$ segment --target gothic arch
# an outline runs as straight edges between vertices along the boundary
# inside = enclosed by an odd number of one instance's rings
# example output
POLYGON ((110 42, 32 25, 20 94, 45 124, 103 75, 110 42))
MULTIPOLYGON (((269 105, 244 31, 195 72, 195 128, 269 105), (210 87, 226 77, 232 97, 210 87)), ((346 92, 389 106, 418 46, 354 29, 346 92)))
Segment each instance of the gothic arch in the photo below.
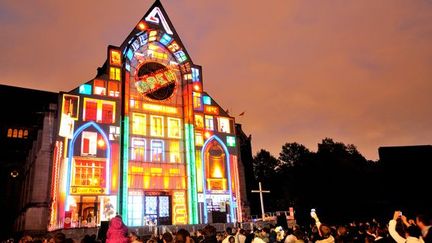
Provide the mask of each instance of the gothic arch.
POLYGON ((232 186, 230 166, 230 155, 228 150, 226 146, 220 138, 215 135, 214 135, 207 139, 207 140, 204 144, 201 151, 202 170, 203 178, 203 184, 204 206, 204 223, 208 223, 208 216, 206 200, 207 189, 206 176, 206 172, 205 174, 206 169, 205 152, 208 148, 212 141, 217 141, 218 145, 222 147, 225 154, 225 158, 228 182, 229 195, 230 205, 230 214, 231 222, 234 222, 235 218, 234 203, 233 199, 232 186))
POLYGON ((106 174, 105 178, 106 182, 106 193, 109 194, 110 184, 110 179, 111 153, 111 149, 110 145, 109 140, 105 133, 100 126, 93 121, 91 121, 84 124, 75 131, 71 140, 69 143, 68 160, 67 168, 68 166, 66 193, 66 199, 67 201, 66 206, 66 210, 69 210, 69 203, 68 198, 70 189, 71 179, 71 175, 72 159, 74 151, 74 145, 77 138, 85 129, 90 127, 93 126, 102 136, 104 140, 107 147, 106 152, 107 165, 106 168, 106 174))

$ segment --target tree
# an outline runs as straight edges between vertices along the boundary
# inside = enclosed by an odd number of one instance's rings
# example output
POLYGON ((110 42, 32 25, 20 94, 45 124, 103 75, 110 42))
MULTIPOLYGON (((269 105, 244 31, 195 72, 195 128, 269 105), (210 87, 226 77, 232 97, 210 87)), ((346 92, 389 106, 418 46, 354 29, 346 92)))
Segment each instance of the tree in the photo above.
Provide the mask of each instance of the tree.
POLYGON ((311 153, 304 145, 295 142, 293 143, 286 143, 282 146, 282 150, 279 155, 279 160, 281 161, 280 166, 283 167, 292 167, 298 165, 299 165, 304 162, 311 153))
MULTIPOLYGON (((295 142, 283 144, 278 160, 267 151, 262 149, 253 159, 253 166, 255 178, 264 183, 263 187, 271 191, 263 200, 268 201, 265 205, 267 211, 287 210, 289 206, 294 206, 297 212, 297 219, 306 221, 310 219, 309 213, 311 208, 317 208, 322 216, 335 223, 367 217, 377 214, 378 208, 381 210, 378 191, 375 186, 379 185, 379 167, 364 158, 353 144, 346 144, 335 141, 331 138, 324 138, 318 145, 317 153, 311 151, 303 145, 295 142)), ((252 202, 258 202, 257 198, 252 202)), ((260 205, 255 205, 257 209, 260 205)))
POLYGON ((280 163, 278 160, 267 151, 263 149, 262 149, 254 156, 253 163, 253 167, 255 179, 259 180, 266 180, 272 177, 276 174, 276 169, 280 163))

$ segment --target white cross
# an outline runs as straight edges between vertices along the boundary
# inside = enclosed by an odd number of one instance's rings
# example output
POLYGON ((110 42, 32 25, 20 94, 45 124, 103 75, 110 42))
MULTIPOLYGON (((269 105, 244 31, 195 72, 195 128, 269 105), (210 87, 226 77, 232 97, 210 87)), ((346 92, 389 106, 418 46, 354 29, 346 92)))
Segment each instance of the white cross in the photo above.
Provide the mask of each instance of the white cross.
POLYGON ((265 215, 264 206, 263 197, 263 193, 270 193, 270 191, 266 190, 262 190, 261 183, 260 181, 259 184, 259 190, 253 190, 250 192, 255 193, 259 193, 260 195, 261 208, 262 214, 262 219, 264 222, 265 215))

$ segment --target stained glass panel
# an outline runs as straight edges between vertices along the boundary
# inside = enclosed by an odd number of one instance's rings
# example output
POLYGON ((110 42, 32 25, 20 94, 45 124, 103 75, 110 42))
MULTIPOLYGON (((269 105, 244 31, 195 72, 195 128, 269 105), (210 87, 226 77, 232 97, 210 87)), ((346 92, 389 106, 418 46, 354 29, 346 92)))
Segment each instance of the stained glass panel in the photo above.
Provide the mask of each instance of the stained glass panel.
POLYGON ((169 217, 169 197, 167 196, 159 196, 159 217, 169 217))
POLYGON ((146 215, 151 214, 157 214, 157 197, 153 196, 146 196, 145 199, 145 213, 146 215))

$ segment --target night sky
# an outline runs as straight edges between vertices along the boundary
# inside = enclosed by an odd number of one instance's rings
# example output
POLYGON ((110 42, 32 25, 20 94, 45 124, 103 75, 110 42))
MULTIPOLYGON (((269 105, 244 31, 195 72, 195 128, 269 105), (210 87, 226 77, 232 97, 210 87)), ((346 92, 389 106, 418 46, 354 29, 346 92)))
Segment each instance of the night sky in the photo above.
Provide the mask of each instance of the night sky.
MULTIPOLYGON (((195 64, 203 66, 204 89, 234 117, 245 110, 245 115, 237 118, 246 133, 252 135, 254 153, 263 147, 277 157, 284 142, 298 142, 315 151, 319 142, 326 137, 349 144, 354 144, 367 159, 376 160, 378 146, 432 144, 432 1, 419 0, 305 1, 282 0, 266 1, 206 1, 198 0, 176 1, 161 1, 195 64)), ((0 5, 0 83, 15 86, 52 91, 68 91, 93 78, 106 58, 107 45, 120 45, 152 4, 151 0, 105 1, 76 0, 72 1, 23 1, 1 0, 0 5)))

